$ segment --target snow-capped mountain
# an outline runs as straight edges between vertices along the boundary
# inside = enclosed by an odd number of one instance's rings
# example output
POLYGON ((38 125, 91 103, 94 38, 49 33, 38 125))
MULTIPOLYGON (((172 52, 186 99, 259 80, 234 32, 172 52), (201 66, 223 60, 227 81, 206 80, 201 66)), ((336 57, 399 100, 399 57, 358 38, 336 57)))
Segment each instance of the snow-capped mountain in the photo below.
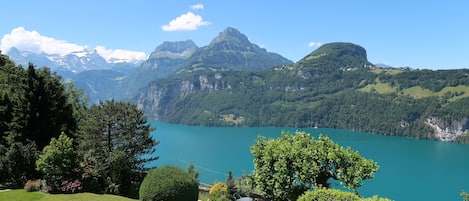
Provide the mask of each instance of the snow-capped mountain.
POLYGON ((25 66, 30 62, 39 67, 46 66, 54 70, 66 70, 71 71, 75 73, 91 70, 101 70, 112 69, 115 64, 120 63, 127 63, 138 64, 144 62, 136 60, 130 61, 114 59, 107 61, 104 57, 100 55, 96 49, 90 51, 85 49, 81 51, 76 51, 65 55, 53 54, 48 54, 43 52, 39 53, 35 53, 27 51, 21 51, 14 47, 11 47, 6 54, 17 64, 25 66))

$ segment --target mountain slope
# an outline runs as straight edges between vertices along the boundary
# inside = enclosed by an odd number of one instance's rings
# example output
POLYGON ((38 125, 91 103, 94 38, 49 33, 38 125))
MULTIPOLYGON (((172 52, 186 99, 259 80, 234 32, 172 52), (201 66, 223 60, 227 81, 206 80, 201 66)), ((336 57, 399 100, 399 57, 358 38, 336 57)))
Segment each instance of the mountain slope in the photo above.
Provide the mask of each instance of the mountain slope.
POLYGON ((303 127, 325 127, 355 130, 383 134, 449 141, 467 141, 466 134, 469 128, 469 109, 460 106, 469 104, 469 70, 459 70, 437 71, 401 69, 381 69, 373 66, 366 60, 366 49, 350 43, 331 43, 322 46, 295 64, 279 66, 256 72, 236 71, 202 71, 182 77, 170 77, 154 81, 145 88, 134 100, 151 118, 173 123, 214 126, 280 126, 303 127))
POLYGON ((211 42, 210 44, 199 49, 182 65, 182 69, 179 73, 198 71, 231 70, 256 71, 278 65, 291 64, 292 62, 278 54, 269 52, 250 42, 247 37, 236 29, 228 27, 215 38, 211 42))
POLYGON ((142 63, 130 77, 130 82, 134 82, 137 86, 137 83, 144 83, 142 86, 146 85, 149 82, 156 79, 166 77, 172 74, 177 71, 180 67, 198 48, 195 43, 191 40, 187 40, 188 41, 168 42, 169 41, 164 42, 156 48, 150 55, 149 59, 142 63))
POLYGON ((90 70, 88 71, 84 71, 77 74, 72 78, 72 82, 74 83, 75 87, 83 89, 90 98, 89 102, 95 104, 101 101, 112 99, 122 99, 124 94, 120 87, 115 87, 120 85, 122 81, 126 78, 126 74, 124 73, 111 70, 90 70))

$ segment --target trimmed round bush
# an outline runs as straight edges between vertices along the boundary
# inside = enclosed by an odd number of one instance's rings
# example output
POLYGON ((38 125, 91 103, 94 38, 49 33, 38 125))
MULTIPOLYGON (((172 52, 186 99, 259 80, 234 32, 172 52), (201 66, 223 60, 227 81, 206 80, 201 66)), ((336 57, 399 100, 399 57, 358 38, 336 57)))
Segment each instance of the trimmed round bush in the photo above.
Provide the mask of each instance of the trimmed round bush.
POLYGON ((299 197, 297 201, 360 201, 361 199, 359 196, 351 192, 342 191, 334 189, 317 189, 313 191, 309 191, 303 195, 299 197))
POLYGON ((198 183, 192 174, 185 171, 180 168, 172 166, 165 166, 163 167, 150 170, 142 182, 140 188, 139 192, 140 200, 145 201, 198 201, 198 183))

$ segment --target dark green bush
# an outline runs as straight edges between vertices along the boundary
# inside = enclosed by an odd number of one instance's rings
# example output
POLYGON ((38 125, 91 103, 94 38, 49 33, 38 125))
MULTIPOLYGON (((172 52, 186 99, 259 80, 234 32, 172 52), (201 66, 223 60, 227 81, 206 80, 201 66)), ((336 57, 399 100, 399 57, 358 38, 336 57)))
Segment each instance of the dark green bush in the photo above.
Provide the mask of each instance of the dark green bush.
POLYGON ((179 168, 171 166, 166 166, 164 167, 158 168, 150 170, 145 178, 141 184, 139 192, 140 200, 145 201, 196 201, 198 198, 198 183, 195 179, 193 175, 179 168))
POLYGON ((298 198, 298 201, 360 201, 361 199, 360 197, 355 194, 351 192, 342 191, 333 189, 316 189, 316 190, 308 192, 298 198))

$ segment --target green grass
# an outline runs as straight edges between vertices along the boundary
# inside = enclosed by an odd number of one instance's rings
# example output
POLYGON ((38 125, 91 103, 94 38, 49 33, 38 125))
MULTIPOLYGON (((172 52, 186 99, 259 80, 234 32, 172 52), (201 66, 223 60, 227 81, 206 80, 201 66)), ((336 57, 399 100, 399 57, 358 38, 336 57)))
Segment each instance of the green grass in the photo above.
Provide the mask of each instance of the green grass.
POLYGON ((467 97, 469 97, 469 86, 459 85, 455 87, 446 87, 441 90, 442 91, 437 92, 437 95, 441 97, 443 97, 446 93, 450 92, 451 93, 459 92, 463 92, 462 95, 456 96, 449 99, 448 99, 450 102, 455 101, 462 98, 467 97))
POLYGON ((120 196, 104 194, 105 195, 89 193, 65 194, 46 194, 38 192, 27 192, 24 190, 11 190, 13 191, 0 192, 0 200, 11 201, 136 201, 136 200, 120 196))
POLYGON ((423 88, 419 86, 412 87, 400 90, 396 87, 392 87, 387 83, 382 83, 378 78, 376 84, 369 84, 357 90, 364 92, 374 92, 382 94, 391 93, 395 92, 404 95, 410 96, 417 99, 422 98, 433 96, 444 97, 448 93, 458 93, 458 95, 448 99, 449 103, 465 97, 469 97, 469 86, 461 85, 453 87, 446 87, 441 90, 437 92, 434 92, 428 89, 423 88))
POLYGON ((425 89, 419 86, 409 88, 402 90, 403 95, 408 95, 415 98, 422 98, 432 96, 436 96, 443 97, 447 93, 451 93, 462 92, 462 94, 458 96, 455 96, 447 100, 451 102, 465 97, 469 97, 469 86, 459 85, 460 86, 452 87, 446 87, 441 90, 437 92, 434 92, 428 89, 425 89))
POLYGON ((436 93, 428 89, 425 89, 419 86, 414 86, 416 87, 413 87, 402 90, 402 92, 404 95, 408 95, 415 98, 422 98, 432 96, 436 95, 434 94, 436 93))
POLYGON ((359 91, 366 92, 370 92, 374 91, 381 94, 388 93, 392 93, 397 91, 397 89, 393 87, 390 86, 389 83, 382 83, 380 82, 376 84, 368 84, 368 85, 364 87, 359 89, 359 91))
POLYGON ((393 75, 395 75, 403 72, 405 70, 399 69, 387 69, 375 68, 370 71, 376 74, 379 74, 383 72, 386 74, 393 75))
POLYGON ((208 193, 200 193, 199 191, 199 196, 198 200, 205 201, 209 201, 210 200, 209 197, 208 193))
POLYGON ((34 201, 41 200, 45 195, 45 194, 38 192, 27 192, 24 190, 12 190, 10 191, 0 192, 0 200, 16 201, 34 201))

